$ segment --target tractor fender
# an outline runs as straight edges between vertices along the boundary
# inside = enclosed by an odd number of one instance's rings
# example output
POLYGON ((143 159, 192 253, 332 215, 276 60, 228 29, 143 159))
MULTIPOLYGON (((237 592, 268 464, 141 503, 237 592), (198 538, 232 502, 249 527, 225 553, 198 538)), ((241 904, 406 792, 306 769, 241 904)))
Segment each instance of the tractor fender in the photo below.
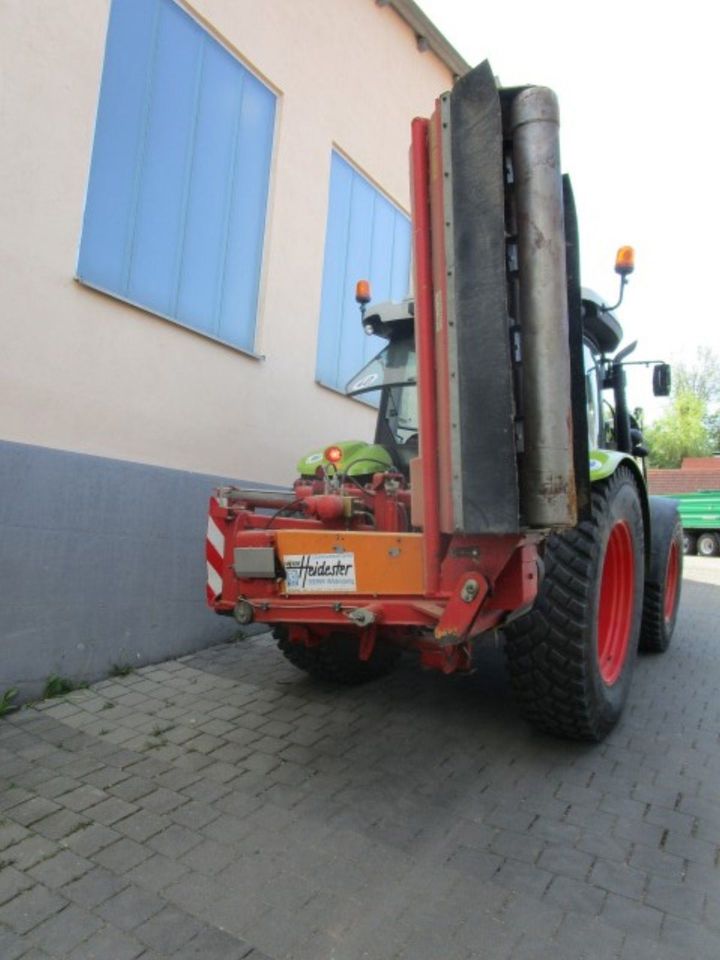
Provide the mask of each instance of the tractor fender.
MULTIPOLYGON (((655 542, 661 543, 669 541, 676 526, 679 515, 677 503, 671 499, 655 496, 648 497, 651 529, 651 544, 655 542)), ((665 553, 661 550, 652 550, 649 564, 646 573, 646 579, 660 583, 664 582, 665 574, 664 565, 666 561, 665 553)))
POLYGON ((646 578, 650 576, 650 569, 651 549, 653 533, 653 518, 650 511, 649 500, 645 478, 638 461, 627 453, 611 450, 599 450, 595 449, 590 452, 589 462, 591 483, 607 479, 614 474, 621 465, 627 466, 635 476, 637 483, 643 519, 644 537, 645 573, 646 578))

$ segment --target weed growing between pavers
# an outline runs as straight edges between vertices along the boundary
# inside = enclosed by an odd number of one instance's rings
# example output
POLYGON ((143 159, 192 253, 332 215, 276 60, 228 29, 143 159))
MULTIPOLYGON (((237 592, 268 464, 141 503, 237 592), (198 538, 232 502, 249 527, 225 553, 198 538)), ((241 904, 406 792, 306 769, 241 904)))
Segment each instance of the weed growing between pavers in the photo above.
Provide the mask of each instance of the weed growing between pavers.
POLYGON ((132 674, 135 670, 134 666, 127 664, 115 664, 110 668, 109 675, 111 677, 123 677, 132 674))
POLYGON ((152 733, 152 737, 159 737, 171 730, 175 728, 175 724, 171 723, 164 725, 157 725, 153 728, 152 733))
POLYGON ((43 693, 43 699, 49 699, 59 697, 79 689, 86 689, 90 685, 85 681, 77 681, 55 674, 53 674, 48 677, 43 693))
POLYGON ((15 708, 13 702, 16 697, 18 692, 16 688, 10 688, 4 692, 0 698, 0 717, 5 715, 15 708))

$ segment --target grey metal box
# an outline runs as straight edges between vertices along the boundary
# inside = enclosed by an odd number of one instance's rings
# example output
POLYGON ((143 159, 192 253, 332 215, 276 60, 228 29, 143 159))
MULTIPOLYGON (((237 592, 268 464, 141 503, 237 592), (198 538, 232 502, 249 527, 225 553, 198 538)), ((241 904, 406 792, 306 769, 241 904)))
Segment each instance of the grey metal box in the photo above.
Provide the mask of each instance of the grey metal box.
POLYGON ((274 579, 276 575, 275 554, 274 549, 270 547, 235 547, 233 569, 237 578, 259 578, 274 579))

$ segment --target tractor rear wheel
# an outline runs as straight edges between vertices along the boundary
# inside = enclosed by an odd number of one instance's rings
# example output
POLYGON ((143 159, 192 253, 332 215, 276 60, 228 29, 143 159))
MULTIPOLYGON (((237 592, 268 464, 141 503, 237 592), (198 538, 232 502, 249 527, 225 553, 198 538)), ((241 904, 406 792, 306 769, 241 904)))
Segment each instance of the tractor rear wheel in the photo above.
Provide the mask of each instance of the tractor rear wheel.
POLYGON ((642 620, 639 647, 640 651, 660 653, 667 650, 675 627, 682 585, 683 553, 683 537, 682 524, 676 509, 668 508, 667 501, 661 504, 664 515, 656 513, 655 504, 651 497, 651 520, 652 540, 648 572, 645 582, 642 620))
POLYGON ((545 552, 545 574, 532 610, 505 627, 505 647, 511 681, 524 712, 533 725, 544 731, 574 739, 600 741, 619 719, 628 693, 636 656, 642 609, 643 585, 644 529, 641 502, 635 477, 628 467, 620 467, 613 476, 592 486, 592 518, 548 539, 545 552))
POLYGON ((318 645, 310 647, 290 641, 285 628, 279 627, 273 631, 280 650, 290 663, 317 679, 345 685, 355 685, 376 679, 388 673, 396 666, 401 654, 401 650, 386 644, 377 642, 370 658, 364 661, 359 659, 359 640, 356 634, 348 632, 337 632, 330 634, 328 638, 318 645))

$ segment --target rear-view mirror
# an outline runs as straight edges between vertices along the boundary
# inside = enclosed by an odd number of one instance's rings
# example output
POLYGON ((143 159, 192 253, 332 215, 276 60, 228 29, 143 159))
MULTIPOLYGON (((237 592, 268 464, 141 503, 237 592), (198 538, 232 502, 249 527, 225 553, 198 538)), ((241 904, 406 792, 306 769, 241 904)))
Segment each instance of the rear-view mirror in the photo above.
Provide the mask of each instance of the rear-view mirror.
POLYGON ((671 389, 671 365, 664 363, 654 365, 653 372, 653 392, 656 397, 666 397, 670 395, 671 389))

